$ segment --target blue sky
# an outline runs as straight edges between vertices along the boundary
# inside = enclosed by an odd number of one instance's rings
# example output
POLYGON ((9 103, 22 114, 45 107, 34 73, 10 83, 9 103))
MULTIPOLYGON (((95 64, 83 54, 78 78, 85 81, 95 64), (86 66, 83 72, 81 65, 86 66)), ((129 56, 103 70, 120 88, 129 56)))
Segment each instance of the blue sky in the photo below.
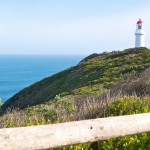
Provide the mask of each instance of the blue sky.
POLYGON ((139 18, 142 18, 145 24, 146 37, 146 46, 150 47, 150 4, 149 0, 79 0, 0 0, 0 54, 41 54, 45 55, 50 54, 83 54, 100 53, 104 51, 121 50, 132 47, 134 47, 134 38, 135 40, 134 32, 136 27, 136 23, 139 18))

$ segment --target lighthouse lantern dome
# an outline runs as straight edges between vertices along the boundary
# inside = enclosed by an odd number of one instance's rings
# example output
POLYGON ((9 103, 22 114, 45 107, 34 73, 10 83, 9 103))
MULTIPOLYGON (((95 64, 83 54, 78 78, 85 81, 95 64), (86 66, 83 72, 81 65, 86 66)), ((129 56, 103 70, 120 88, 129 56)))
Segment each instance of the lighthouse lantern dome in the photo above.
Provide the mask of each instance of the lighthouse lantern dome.
POLYGON ((137 23, 137 29, 142 29, 143 27, 143 22, 140 18, 137 23))
POLYGON ((144 22, 140 19, 142 18, 140 18, 137 23, 138 24, 142 24, 144 22))

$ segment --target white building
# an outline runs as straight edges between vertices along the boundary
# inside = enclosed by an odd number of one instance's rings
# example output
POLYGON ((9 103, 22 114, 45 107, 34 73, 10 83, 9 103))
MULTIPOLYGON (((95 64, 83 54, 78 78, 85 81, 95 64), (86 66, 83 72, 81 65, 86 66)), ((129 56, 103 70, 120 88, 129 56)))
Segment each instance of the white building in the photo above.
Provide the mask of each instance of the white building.
POLYGON ((136 25, 135 38, 135 47, 145 47, 145 43, 144 34, 145 34, 143 21, 140 19, 139 20, 136 25))

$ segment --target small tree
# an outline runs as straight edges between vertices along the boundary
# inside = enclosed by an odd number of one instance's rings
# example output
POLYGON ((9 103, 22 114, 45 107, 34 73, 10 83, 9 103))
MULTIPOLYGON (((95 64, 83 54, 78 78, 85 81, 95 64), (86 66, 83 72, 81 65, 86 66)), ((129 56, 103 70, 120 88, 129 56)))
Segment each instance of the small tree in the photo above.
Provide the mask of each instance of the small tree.
POLYGON ((1 111, 1 107, 3 103, 1 97, 0 99, 0 113, 1 111))

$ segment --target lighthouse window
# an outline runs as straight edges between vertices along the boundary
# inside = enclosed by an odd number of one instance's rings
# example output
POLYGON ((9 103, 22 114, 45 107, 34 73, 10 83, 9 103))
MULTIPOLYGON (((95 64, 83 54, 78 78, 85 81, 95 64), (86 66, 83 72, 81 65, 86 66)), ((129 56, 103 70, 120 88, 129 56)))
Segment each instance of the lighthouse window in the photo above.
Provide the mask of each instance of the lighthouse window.
POLYGON ((138 29, 141 29, 143 27, 140 25, 138 25, 138 29))

